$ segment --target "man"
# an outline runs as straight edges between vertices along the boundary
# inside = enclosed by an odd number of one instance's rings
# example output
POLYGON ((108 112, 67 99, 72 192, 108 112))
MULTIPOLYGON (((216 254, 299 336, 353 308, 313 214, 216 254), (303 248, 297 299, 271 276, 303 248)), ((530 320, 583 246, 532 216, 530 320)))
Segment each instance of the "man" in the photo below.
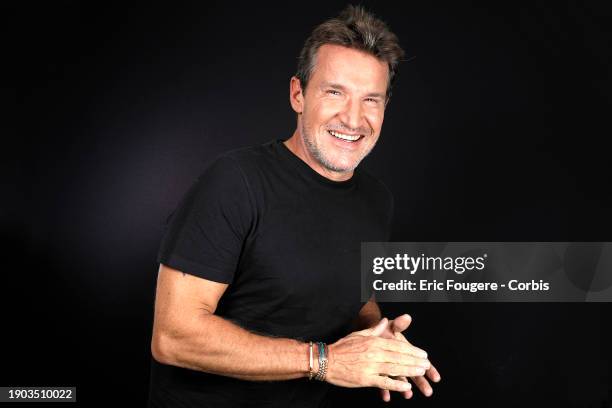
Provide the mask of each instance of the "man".
POLYGON ((390 399, 390 391, 400 391, 408 399, 412 394, 409 376, 426 396, 432 393, 426 377, 437 382, 440 377, 424 351, 411 345, 401 333, 411 322, 406 314, 390 322, 382 317, 374 299, 364 304, 360 301, 359 278, 360 242, 388 240, 393 199, 384 185, 356 167, 378 141, 392 84, 403 51, 385 24, 360 8, 349 6, 340 16, 317 27, 306 42, 300 56, 297 74, 290 80, 290 103, 297 115, 297 128, 290 138, 230 152, 216 158, 192 186, 172 216, 158 255, 159 267, 152 345, 153 353, 150 406, 248 406, 313 407, 326 406, 329 384, 345 387, 379 387, 385 400, 390 399))

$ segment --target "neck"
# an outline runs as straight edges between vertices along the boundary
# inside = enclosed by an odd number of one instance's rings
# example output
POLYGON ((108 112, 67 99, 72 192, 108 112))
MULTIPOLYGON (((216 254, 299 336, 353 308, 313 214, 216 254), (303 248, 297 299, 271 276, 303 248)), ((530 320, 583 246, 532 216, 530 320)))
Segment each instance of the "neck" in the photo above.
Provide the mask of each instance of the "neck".
POLYGON ((334 181, 345 181, 351 178, 354 172, 353 171, 347 172, 339 172, 328 169, 319 163, 309 152, 300 134, 298 129, 296 129, 291 137, 287 140, 284 143, 286 147, 314 170, 322 176, 334 181))

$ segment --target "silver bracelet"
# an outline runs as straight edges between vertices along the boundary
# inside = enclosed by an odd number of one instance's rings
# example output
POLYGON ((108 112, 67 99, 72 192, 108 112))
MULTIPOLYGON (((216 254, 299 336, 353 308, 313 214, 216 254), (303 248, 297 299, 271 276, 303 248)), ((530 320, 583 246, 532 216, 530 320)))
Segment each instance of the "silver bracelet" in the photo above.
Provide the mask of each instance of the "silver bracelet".
POLYGON ((319 368, 317 373, 314 378, 320 381, 324 381, 326 376, 328 361, 327 353, 326 344, 321 342, 317 342, 319 354, 318 355, 319 368))
POLYGON ((313 343, 311 340, 309 343, 309 380, 312 380, 315 374, 313 370, 313 343))

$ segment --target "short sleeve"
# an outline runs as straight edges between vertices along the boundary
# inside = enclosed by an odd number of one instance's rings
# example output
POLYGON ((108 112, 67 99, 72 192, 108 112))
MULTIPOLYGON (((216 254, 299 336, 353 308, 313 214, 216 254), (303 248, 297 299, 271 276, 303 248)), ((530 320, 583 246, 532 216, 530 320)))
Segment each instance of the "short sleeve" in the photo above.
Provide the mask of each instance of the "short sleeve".
POLYGON ((194 182, 168 220, 157 257, 158 262, 185 273, 221 283, 232 283, 244 243, 251 227, 254 213, 246 179, 238 163, 232 157, 222 156, 211 163, 198 179, 194 182))

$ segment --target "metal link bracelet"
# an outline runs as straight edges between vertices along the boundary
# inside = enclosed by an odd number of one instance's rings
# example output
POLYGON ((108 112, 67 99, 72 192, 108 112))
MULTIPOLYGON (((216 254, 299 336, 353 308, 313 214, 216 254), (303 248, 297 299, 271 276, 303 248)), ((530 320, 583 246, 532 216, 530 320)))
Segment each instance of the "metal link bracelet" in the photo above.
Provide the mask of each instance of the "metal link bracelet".
POLYGON ((327 348, 326 344, 321 342, 317 342, 319 354, 318 357, 319 368, 314 378, 320 381, 324 381, 327 371, 328 361, 327 352, 327 348))

